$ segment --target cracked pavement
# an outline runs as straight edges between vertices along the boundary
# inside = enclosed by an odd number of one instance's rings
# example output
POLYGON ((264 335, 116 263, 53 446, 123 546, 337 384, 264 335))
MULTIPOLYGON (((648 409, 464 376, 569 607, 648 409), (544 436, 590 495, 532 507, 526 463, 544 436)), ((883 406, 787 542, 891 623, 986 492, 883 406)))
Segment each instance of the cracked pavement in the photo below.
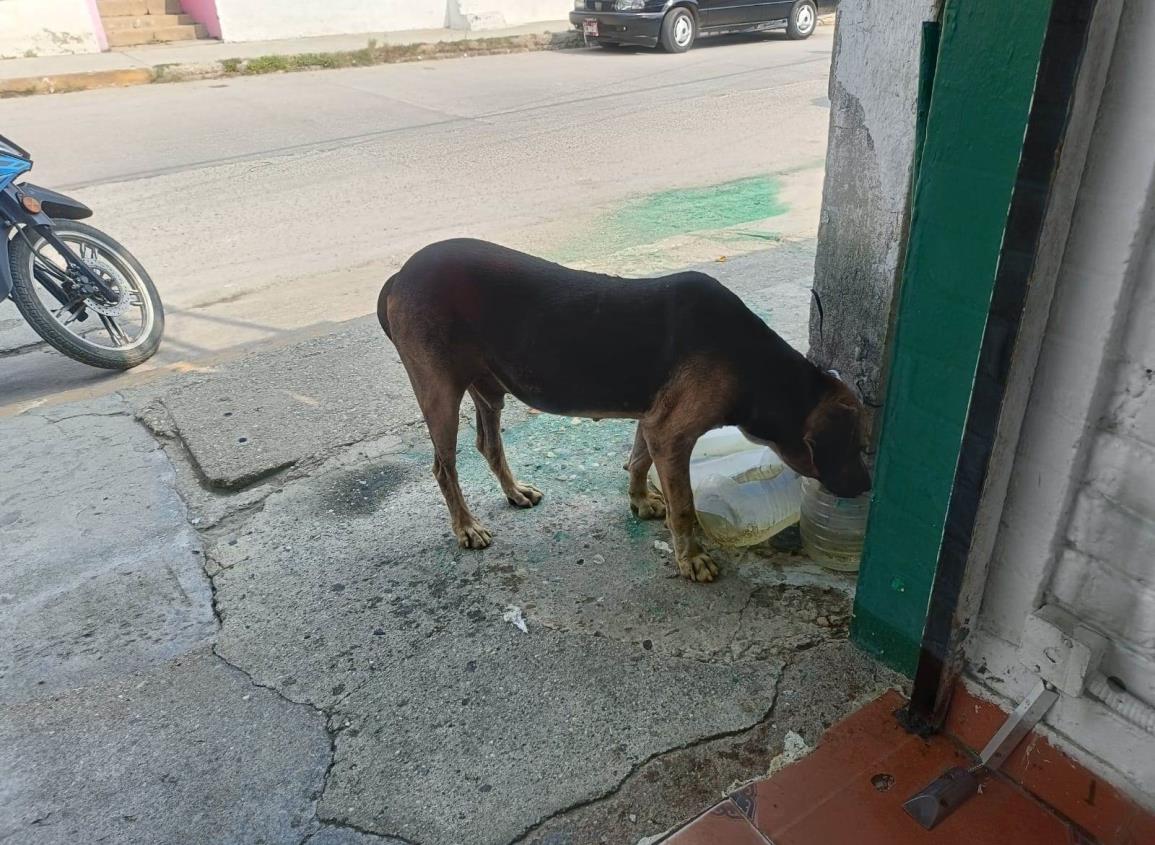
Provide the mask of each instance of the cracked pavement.
MULTIPOLYGON (((471 409, 465 408, 459 461, 462 484, 476 514, 495 534, 494 546, 480 553, 456 548, 431 474, 429 446, 400 365, 372 320, 360 320, 324 337, 307 338, 99 400, 46 408, 3 421, 0 616, 0 842, 249 842, 327 845, 635 842, 660 833, 707 805, 732 784, 764 773, 791 729, 814 745, 825 727, 895 680, 845 643, 853 582, 815 567, 788 549, 719 553, 724 576, 713 585, 693 585, 678 578, 663 545, 667 531, 630 515, 621 464, 633 441, 631 424, 548 417, 511 405, 504 418, 506 444, 515 473, 545 490, 546 500, 530 512, 510 508, 472 445, 471 409), (522 610, 528 634, 502 619, 511 606, 522 610)), ((812 245, 790 245, 712 268, 793 342, 802 336, 812 245)))

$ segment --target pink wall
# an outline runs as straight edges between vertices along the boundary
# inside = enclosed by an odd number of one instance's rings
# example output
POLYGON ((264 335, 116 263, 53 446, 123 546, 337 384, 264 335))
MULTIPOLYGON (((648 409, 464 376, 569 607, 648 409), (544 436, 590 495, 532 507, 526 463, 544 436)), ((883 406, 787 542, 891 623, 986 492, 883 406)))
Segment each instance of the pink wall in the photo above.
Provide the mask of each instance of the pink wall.
POLYGON ((221 33, 216 0, 181 0, 181 6, 185 13, 191 16, 199 23, 203 24, 211 37, 220 39, 221 33))
POLYGON ((96 0, 87 0, 87 4, 92 22, 93 28, 99 47, 102 52, 108 50, 107 38, 104 29, 103 23, 98 9, 96 0))

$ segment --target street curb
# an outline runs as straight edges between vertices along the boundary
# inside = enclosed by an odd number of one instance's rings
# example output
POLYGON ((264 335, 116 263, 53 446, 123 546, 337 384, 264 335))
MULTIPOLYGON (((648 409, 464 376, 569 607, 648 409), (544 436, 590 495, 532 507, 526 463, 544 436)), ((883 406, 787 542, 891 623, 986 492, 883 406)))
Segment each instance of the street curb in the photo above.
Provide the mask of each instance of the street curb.
POLYGON ((108 87, 116 87, 146 84, 155 80, 155 71, 151 68, 132 68, 103 71, 60 74, 52 76, 0 79, 0 98, 45 94, 62 93, 108 87))
POLYGON ((64 93, 104 88, 326 69, 373 66, 382 64, 536 51, 570 49, 583 46, 583 39, 577 32, 560 32, 396 45, 381 45, 371 39, 365 48, 351 51, 274 55, 196 63, 163 64, 150 67, 59 74, 46 76, 0 79, 0 99, 32 95, 64 93))

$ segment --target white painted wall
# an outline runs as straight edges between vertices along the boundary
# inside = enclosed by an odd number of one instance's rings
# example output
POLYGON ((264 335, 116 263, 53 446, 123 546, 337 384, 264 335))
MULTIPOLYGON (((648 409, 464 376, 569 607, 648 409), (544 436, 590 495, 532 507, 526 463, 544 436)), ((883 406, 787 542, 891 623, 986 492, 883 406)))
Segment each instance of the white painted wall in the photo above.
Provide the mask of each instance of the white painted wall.
MULTIPOLYGON (((973 671, 990 689, 1011 700, 1023 697, 1035 679, 1017 659, 1024 620, 1045 602, 1060 605, 1111 639, 1104 670, 1122 679, 1132 693, 1155 706, 1155 144, 1155 53, 1148 48, 1155 35, 1155 5, 1143 0, 1126 0, 1050 311, 993 552, 977 628, 966 653, 973 671)), ((1090 699, 1062 697, 1046 720, 1057 740, 1093 770, 1126 787, 1147 806, 1155 808, 1155 739, 1090 699)))
MULTIPOLYGON (((223 39, 227 41, 254 41, 335 34, 387 32, 450 27, 470 31, 490 30, 542 21, 565 20, 573 6, 571 0, 327 0, 322 4, 309 0, 216 0, 223 39)), ((0 0, 1 4, 14 0, 0 0)))
POLYGON ((9 58, 97 52, 101 49, 92 10, 94 5, 90 0, 0 0, 0 58, 9 58))
POLYGON ((223 39, 227 41, 252 41, 353 33, 365 33, 444 28, 447 24, 447 0, 326 0, 322 3, 311 0, 218 0, 217 9, 223 39))
MULTIPOLYGON (((325 0, 324 4, 311 0, 215 0, 222 38, 226 41, 254 41, 355 33, 367 34, 449 27, 469 31, 483 31, 547 21, 565 21, 573 5, 571 0, 325 0)), ((102 50, 95 0, 0 0, 0 58, 95 52, 102 50)))
POLYGON ((504 28, 542 21, 556 21, 567 20, 569 12, 574 8, 573 0, 448 0, 450 12, 449 19, 451 27, 473 31, 504 28))

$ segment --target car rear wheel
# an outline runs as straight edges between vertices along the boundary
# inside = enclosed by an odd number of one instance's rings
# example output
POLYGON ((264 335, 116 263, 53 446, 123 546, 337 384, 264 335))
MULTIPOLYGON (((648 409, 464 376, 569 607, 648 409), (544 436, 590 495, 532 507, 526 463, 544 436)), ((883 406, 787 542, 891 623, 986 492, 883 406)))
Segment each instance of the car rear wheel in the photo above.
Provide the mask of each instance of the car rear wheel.
POLYGON ((817 23, 817 10, 813 0, 798 0, 792 8, 788 21, 787 34, 790 39, 801 40, 808 38, 815 30, 817 23))
POLYGON ((691 48, 696 37, 696 23, 692 14, 685 8, 679 7, 671 10, 663 19, 661 31, 661 43, 666 52, 677 53, 685 52, 691 48))

